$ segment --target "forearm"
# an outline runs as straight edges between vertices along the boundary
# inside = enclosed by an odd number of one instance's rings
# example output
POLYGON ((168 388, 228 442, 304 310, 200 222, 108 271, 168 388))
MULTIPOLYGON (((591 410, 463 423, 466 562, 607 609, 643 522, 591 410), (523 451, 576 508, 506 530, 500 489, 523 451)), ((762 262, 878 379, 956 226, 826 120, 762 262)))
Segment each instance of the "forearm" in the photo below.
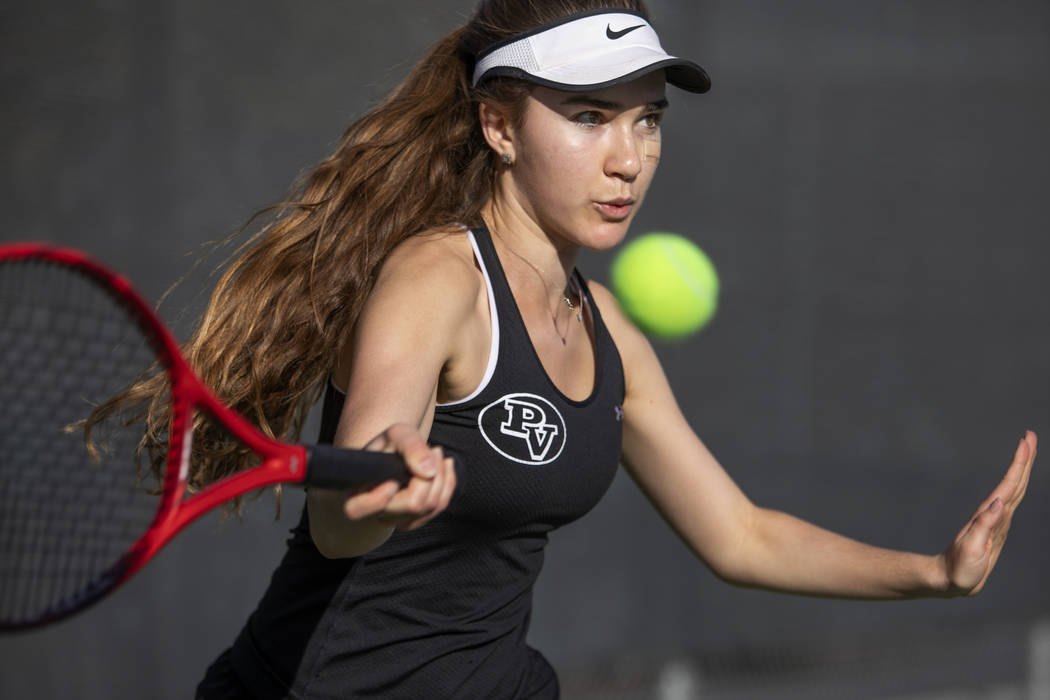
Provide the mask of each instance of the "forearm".
POLYGON ((866 599, 892 599, 946 595, 948 584, 942 557, 923 555, 874 547, 828 531, 785 513, 755 507, 750 518, 746 533, 729 567, 721 573, 726 580, 739 585, 806 595, 866 599))
POLYGON ((381 523, 373 519, 357 520, 349 519, 344 510, 347 495, 338 491, 311 489, 307 495, 307 499, 311 536, 314 543, 323 556, 330 558, 345 558, 359 556, 372 550, 384 543, 393 532, 393 526, 381 523))

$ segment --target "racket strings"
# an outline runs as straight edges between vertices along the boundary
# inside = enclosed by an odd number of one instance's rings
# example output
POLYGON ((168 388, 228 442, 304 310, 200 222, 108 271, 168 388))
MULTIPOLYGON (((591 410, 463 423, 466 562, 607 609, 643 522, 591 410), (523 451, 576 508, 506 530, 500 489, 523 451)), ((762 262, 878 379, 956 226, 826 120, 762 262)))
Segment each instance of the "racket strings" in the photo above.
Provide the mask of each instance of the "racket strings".
POLYGON ((32 260, 0 260, 0 581, 0 626, 11 627, 67 609, 120 573, 117 563, 157 515, 159 484, 153 479, 149 456, 142 455, 142 406, 117 409, 92 433, 96 450, 88 450, 82 425, 94 409, 122 391, 156 363, 156 355, 136 319, 114 294, 78 269, 32 260))

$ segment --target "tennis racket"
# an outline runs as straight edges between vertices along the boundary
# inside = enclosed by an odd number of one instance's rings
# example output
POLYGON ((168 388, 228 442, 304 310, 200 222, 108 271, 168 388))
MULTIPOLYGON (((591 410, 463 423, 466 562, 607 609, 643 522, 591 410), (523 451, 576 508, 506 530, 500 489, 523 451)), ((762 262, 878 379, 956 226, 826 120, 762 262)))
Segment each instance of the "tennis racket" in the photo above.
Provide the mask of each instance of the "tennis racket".
POLYGON ((221 403, 191 370, 172 335, 129 282, 79 251, 32 243, 0 245, 0 631, 12 631, 53 622, 88 607, 129 579, 184 527, 210 509, 241 495, 281 481, 340 490, 392 480, 405 484, 410 476, 400 458, 392 454, 285 443, 268 437, 221 403), (194 422, 203 416, 222 427, 241 450, 249 449, 255 458, 252 466, 191 494, 187 486, 194 422), (160 375, 167 394, 166 440, 153 441, 143 454, 144 413, 117 412, 85 435, 85 419, 99 406, 144 378, 160 375))

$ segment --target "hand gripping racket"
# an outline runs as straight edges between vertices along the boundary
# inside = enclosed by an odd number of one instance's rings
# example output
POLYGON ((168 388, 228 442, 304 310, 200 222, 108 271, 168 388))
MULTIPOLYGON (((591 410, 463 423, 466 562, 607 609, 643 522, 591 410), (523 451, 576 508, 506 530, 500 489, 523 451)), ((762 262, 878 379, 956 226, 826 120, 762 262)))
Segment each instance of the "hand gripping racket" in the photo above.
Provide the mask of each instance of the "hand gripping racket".
POLYGON ((191 370, 173 336, 128 282, 79 251, 31 243, 0 245, 0 632, 45 624, 73 614, 108 594, 142 568, 166 543, 195 518, 236 496, 282 481, 342 490, 393 479, 406 484, 409 474, 398 456, 384 453, 284 443, 268 437, 221 403, 191 370), (143 456, 144 414, 112 416, 85 438, 84 422, 94 409, 144 377, 144 372, 165 374, 170 412, 164 443, 143 456), (224 427, 240 447, 254 452, 256 464, 186 497, 194 419, 204 415, 224 427), (143 468, 143 461, 154 461, 156 469, 143 468))

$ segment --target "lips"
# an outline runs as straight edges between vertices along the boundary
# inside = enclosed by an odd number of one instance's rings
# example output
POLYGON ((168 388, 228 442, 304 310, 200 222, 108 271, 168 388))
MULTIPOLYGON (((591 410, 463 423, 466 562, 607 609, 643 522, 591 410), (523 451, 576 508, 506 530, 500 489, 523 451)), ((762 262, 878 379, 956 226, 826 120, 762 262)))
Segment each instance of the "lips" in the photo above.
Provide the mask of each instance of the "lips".
POLYGON ((629 198, 618 198, 597 202, 596 205, 599 211, 605 216, 610 219, 617 220, 622 220, 628 217, 634 204, 635 199, 629 198))

